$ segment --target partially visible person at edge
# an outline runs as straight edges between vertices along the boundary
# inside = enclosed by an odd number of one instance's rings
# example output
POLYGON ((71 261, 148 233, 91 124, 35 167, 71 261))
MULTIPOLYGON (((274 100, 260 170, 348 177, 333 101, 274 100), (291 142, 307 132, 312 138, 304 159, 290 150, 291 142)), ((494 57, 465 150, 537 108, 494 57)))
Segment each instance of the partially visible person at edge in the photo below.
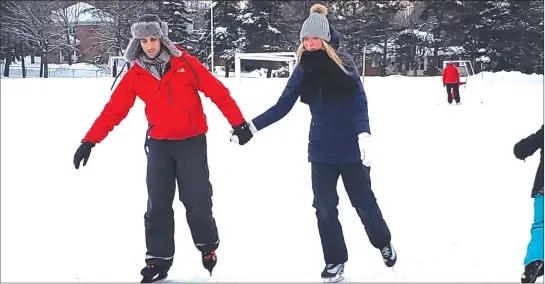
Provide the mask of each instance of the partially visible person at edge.
POLYGON ((187 220, 195 246, 202 254, 202 261, 205 268, 212 272, 217 260, 215 252, 219 245, 218 231, 212 209, 212 186, 209 180, 206 134, 208 130, 207 121, 198 91, 203 92, 219 109, 239 136, 243 144, 247 142, 253 137, 249 127, 227 88, 218 80, 194 57, 189 54, 182 48, 173 44, 167 36, 168 27, 158 16, 151 14, 141 16, 131 28, 132 38, 126 50, 126 60, 133 65, 122 78, 102 112, 83 139, 74 156, 74 165, 78 170, 81 160, 86 165, 93 147, 104 139, 127 115, 138 97, 146 104, 145 112, 149 125, 146 142, 147 162, 147 175, 146 179, 148 196, 147 210, 144 216, 146 247, 145 261, 146 265, 142 270, 143 283, 164 279, 172 265, 175 251, 173 203, 177 181, 180 201, 185 205, 187 220))
POLYGON ((523 261, 524 269, 521 279, 521 283, 534 283, 537 278, 544 275, 544 233, 543 229, 544 223, 544 166, 543 164, 544 130, 543 124, 539 130, 522 139, 515 145, 513 150, 516 158, 523 160, 531 156, 538 150, 540 150, 540 162, 538 166, 530 196, 534 199, 533 206, 534 216, 530 231, 530 241, 528 242, 526 254, 523 261))
MULTIPOLYGON (((371 187, 370 168, 370 131, 366 96, 354 61, 349 55, 335 51, 340 43, 340 35, 328 22, 326 17, 327 9, 324 5, 316 4, 311 8, 309 17, 305 21, 300 32, 301 44, 297 52, 300 61, 276 104, 249 122, 254 134, 275 123, 287 115, 298 99, 309 106, 312 118, 310 125, 308 156, 311 167, 312 186, 314 197, 313 206, 316 211, 325 264, 321 277, 330 281, 341 280, 345 262, 349 259, 338 215, 337 181, 341 175, 347 193, 363 224, 372 245, 379 250, 385 264, 391 268, 398 258, 391 244, 391 235, 377 202, 371 187)), ((231 140, 235 142, 243 140, 234 133, 231 140)))
POLYGON ((461 84, 459 71, 453 63, 449 61, 443 71, 442 77, 443 85, 446 89, 447 93, 447 100, 449 104, 452 104, 453 100, 458 104, 462 103, 460 102, 460 90, 459 85, 461 84))

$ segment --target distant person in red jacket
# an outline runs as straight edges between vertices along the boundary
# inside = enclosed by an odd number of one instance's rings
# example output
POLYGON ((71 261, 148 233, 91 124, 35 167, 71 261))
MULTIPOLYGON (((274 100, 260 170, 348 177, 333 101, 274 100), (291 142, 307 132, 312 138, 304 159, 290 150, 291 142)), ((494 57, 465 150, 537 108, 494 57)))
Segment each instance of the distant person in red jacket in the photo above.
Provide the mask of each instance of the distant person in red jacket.
POLYGON ((81 160, 86 165, 92 148, 103 140, 126 116, 138 97, 146 104, 145 114, 149 123, 145 146, 147 155, 147 179, 148 204, 145 216, 145 232, 147 251, 145 257, 146 267, 142 269, 143 283, 151 282, 154 277, 165 278, 172 264, 175 250, 174 241, 174 215, 172 206, 177 181, 180 199, 186 208, 187 220, 194 243, 202 255, 202 263, 211 273, 216 263, 216 256, 215 252, 219 245, 218 232, 212 210, 212 186, 209 180, 206 134, 209 128, 198 91, 202 92, 214 102, 237 134, 242 143, 248 142, 253 136, 249 126, 227 88, 218 80, 195 58, 180 47, 174 45, 167 37, 168 27, 158 16, 149 14, 141 16, 131 28, 132 38, 126 51, 126 59, 132 66, 122 78, 102 112, 83 139, 74 156, 74 165, 78 170, 81 160))
POLYGON ((458 70, 452 62, 448 62, 447 65, 443 71, 442 78, 444 88, 446 85, 446 89, 448 96, 448 103, 452 105, 453 99, 453 92, 454 94, 454 99, 457 104, 461 104, 459 91, 460 79, 460 75, 458 70))

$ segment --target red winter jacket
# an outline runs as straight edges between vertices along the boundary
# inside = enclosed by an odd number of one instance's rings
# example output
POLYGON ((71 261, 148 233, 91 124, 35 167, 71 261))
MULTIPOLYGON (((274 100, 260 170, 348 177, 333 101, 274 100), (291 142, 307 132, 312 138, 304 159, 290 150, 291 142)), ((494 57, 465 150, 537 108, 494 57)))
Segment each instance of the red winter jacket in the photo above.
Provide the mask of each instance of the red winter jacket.
POLYGON ((454 66, 455 65, 450 64, 445 67, 445 68, 442 75, 443 83, 444 84, 455 83, 459 83, 460 81, 460 77, 458 69, 454 66))
POLYGON ((229 90, 206 69, 197 59, 178 47, 182 52, 182 57, 171 57, 170 63, 171 67, 164 75, 161 81, 135 63, 123 77, 111 96, 109 101, 86 135, 82 142, 87 141, 97 143, 101 142, 126 116, 138 97, 146 104, 145 111, 147 119, 151 126, 149 134, 152 138, 161 139, 176 140, 183 139, 206 133, 208 129, 207 121, 198 91, 202 92, 216 104, 219 109, 233 127, 243 122, 244 118, 238 106, 231 96, 229 90))

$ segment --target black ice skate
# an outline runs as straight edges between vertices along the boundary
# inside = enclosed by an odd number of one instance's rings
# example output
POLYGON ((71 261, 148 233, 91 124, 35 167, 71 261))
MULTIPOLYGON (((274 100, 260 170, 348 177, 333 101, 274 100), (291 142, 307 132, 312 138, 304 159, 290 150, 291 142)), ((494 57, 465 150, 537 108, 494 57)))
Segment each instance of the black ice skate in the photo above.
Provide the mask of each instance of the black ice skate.
POLYGON ((380 250, 383 260, 387 267, 393 267, 395 264, 397 260, 397 254, 392 245, 390 244, 389 244, 381 249, 380 250))
POLYGON ((334 283, 342 281, 344 278, 342 274, 344 273, 344 264, 327 264, 321 274, 321 276, 324 280, 324 282, 329 283, 334 283))
POLYGON ((211 276, 213 270, 216 265, 217 261, 217 256, 215 252, 215 251, 207 253, 202 253, 202 261, 204 268, 208 270, 211 276))
POLYGON ((165 279, 168 275, 168 271, 170 267, 158 265, 150 264, 149 264, 141 270, 141 274, 143 277, 141 283, 152 283, 161 280, 165 279))
POLYGON ((521 283, 535 283, 538 277, 545 275, 544 274, 544 265, 543 261, 537 260, 528 264, 525 268, 525 270, 521 277, 521 283))

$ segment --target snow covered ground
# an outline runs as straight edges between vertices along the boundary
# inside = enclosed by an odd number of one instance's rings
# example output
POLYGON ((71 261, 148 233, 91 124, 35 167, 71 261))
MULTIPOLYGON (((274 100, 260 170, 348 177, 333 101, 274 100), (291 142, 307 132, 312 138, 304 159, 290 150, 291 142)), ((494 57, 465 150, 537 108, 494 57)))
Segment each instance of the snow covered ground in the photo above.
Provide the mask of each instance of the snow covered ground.
MULTIPOLYGON (((395 272, 385 267, 378 252, 371 245, 339 179, 340 215, 349 251, 345 277, 351 281, 519 281, 532 218, 530 191, 539 159, 537 154, 522 163, 511 154, 514 143, 538 129, 543 121, 543 76, 501 72, 480 74, 470 79, 466 88, 461 88, 462 106, 449 106, 439 77, 417 78, 405 77, 365 78, 375 150, 372 175, 373 187, 391 231, 399 257, 395 272)), ((139 281, 145 250, 143 216, 146 206, 146 160, 143 146, 146 124, 142 103, 138 101, 128 116, 103 142, 93 149, 88 166, 74 170, 72 159, 81 139, 107 102, 113 78, 1 79, 1 281, 12 281, 139 281)), ((258 134, 248 145, 240 146, 229 142, 229 125, 215 106, 207 99, 205 105, 209 123, 209 160, 214 191, 214 211, 221 237, 218 264, 210 281, 319 281, 323 261, 312 201, 310 170, 306 154, 310 115, 307 107, 298 103, 287 117, 258 134)), ((240 85, 233 79, 224 80, 249 120, 276 102, 287 79, 244 78, 240 85)), ((174 204, 177 223, 176 232, 177 251, 169 279, 175 281, 196 281, 208 278, 200 263, 200 255, 192 244, 181 201, 174 204)))

